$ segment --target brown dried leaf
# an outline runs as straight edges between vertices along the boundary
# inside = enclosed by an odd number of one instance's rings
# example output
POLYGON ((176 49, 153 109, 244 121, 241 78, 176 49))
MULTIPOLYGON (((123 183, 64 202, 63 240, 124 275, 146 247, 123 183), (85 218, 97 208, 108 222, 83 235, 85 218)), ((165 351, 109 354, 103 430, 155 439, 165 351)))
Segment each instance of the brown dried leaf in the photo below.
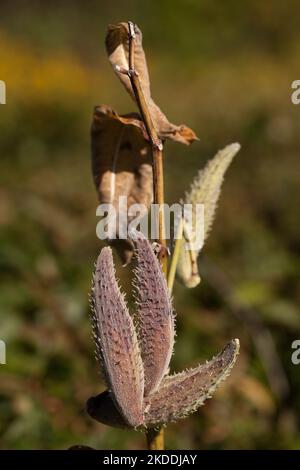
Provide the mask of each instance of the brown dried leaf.
MULTIPOLYGON (((119 199, 121 195, 127 197, 127 213, 132 205, 136 203, 142 204, 148 209, 152 201, 153 197, 152 158, 149 144, 144 140, 144 126, 136 114, 131 114, 120 116, 107 106, 99 106, 95 108, 91 134, 92 138, 92 171, 100 202, 113 204, 119 218, 119 199)), ((130 261, 133 251, 132 241, 123 239, 110 242, 117 248, 124 265, 130 261)), ((129 222, 133 217, 128 217, 129 222)))
POLYGON ((127 308, 124 297, 121 293, 116 280, 111 249, 107 247, 102 249, 97 261, 94 275, 91 302, 92 312, 91 317, 96 348, 96 355, 103 369, 108 387, 112 393, 119 411, 129 425, 134 427, 139 425, 144 421, 142 412, 143 406, 144 382, 143 366, 137 338, 133 323, 127 308))
POLYGON ((155 391, 159 386, 162 379, 168 371, 169 365, 173 350, 175 333, 174 326, 173 309, 170 296, 165 277, 158 260, 154 253, 151 243, 143 237, 141 233, 136 233, 135 248, 135 252, 137 259, 137 267, 135 271, 135 280, 137 312, 139 327, 139 340, 144 367, 145 385, 144 395, 146 396, 155 391))
POLYGON ((166 378, 162 383, 158 391, 150 396, 145 398, 144 402, 145 418, 145 425, 149 427, 153 427, 171 422, 185 417, 199 408, 207 398, 210 398, 212 394, 223 380, 229 375, 238 355, 239 347, 239 340, 231 340, 220 354, 207 363, 190 370, 166 378))
MULTIPOLYGON (((198 139, 193 130, 184 125, 175 125, 169 122, 167 118, 161 110, 155 103, 151 97, 150 82, 147 64, 142 44, 142 34, 139 28, 135 25, 135 30, 136 36, 134 50, 134 67, 138 75, 142 90, 144 96, 155 128, 158 134, 161 139, 169 139, 183 143, 187 145, 198 139)), ((113 67, 116 74, 131 96, 135 100, 129 77, 119 70, 120 67, 122 71, 129 69, 129 50, 128 27, 128 23, 119 23, 115 25, 109 25, 106 40, 106 47, 110 62, 113 67)))
POLYGON ((97 421, 110 426, 125 428, 129 426, 119 412, 113 401, 112 394, 107 390, 102 393, 94 397, 89 398, 86 404, 86 411, 91 417, 97 421))

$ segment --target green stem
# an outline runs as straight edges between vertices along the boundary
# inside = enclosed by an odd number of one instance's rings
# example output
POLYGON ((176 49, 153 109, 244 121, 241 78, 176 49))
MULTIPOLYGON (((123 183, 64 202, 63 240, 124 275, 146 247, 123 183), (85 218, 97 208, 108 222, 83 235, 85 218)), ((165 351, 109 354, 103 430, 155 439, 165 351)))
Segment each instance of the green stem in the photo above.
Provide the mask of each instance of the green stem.
POLYGON ((182 244, 183 230, 183 218, 181 218, 181 219, 178 226, 175 244, 173 254, 171 260, 170 269, 169 267, 168 282, 167 280, 169 291, 172 292, 176 274, 177 266, 179 258, 179 256, 182 244))

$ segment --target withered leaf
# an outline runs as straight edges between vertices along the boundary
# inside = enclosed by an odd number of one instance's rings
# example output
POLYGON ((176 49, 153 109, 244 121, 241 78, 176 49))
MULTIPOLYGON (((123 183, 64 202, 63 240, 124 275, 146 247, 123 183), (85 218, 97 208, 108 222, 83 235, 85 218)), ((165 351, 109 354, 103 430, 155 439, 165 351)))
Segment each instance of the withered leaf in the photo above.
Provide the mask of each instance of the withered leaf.
MULTIPOLYGON (((161 139, 169 139, 180 142, 187 145, 198 139, 193 130, 184 125, 175 125, 169 122, 167 118, 158 106, 156 105, 151 96, 150 81, 146 59, 142 44, 142 34, 139 28, 135 25, 134 65, 134 68, 138 75, 143 94, 147 104, 156 131, 161 139)), ((116 74, 131 96, 135 100, 134 95, 129 77, 123 71, 129 69, 129 50, 128 23, 123 22, 115 25, 109 25, 106 40, 106 47, 110 62, 116 74)))
POLYGON ((128 424, 118 410, 114 402, 112 394, 107 390, 98 395, 88 399, 86 405, 86 410, 89 415, 94 419, 104 424, 115 427, 122 427, 120 428, 128 427, 128 424))
POLYGON ((102 249, 97 261, 93 281, 91 300, 92 312, 91 316, 94 338, 96 346, 96 355, 102 367, 109 390, 113 393, 115 403, 119 411, 129 425, 135 427, 141 424, 143 420, 142 408, 143 410, 144 377, 142 359, 135 329, 123 296, 116 281, 111 249, 107 247, 102 249))
POLYGON ((182 372, 173 376, 169 376, 162 382, 158 391, 144 400, 145 420, 145 426, 152 427, 168 423, 185 417, 198 409, 203 404, 206 399, 210 397, 223 380, 228 376, 236 360, 239 350, 239 341, 236 339, 228 343, 222 352, 210 361, 193 369, 182 372))
MULTIPOLYGON (((127 196, 127 208, 128 222, 133 219, 129 215, 130 208, 134 203, 143 204, 148 211, 153 198, 152 158, 149 144, 144 137, 144 126, 135 113, 119 116, 114 110, 107 106, 99 106, 95 108, 91 132, 92 144, 92 171, 100 203, 111 203, 116 210, 118 228, 120 219, 125 231, 127 227, 125 219, 120 218, 119 208, 120 196, 127 196)), ((132 242, 128 239, 112 240, 118 251, 123 263, 127 264, 130 260, 133 252, 132 242)))
POLYGON ((158 388, 162 379, 168 371, 169 365, 173 350, 175 333, 174 328, 174 324, 173 309, 169 292, 164 274, 151 246, 141 233, 136 233, 135 248, 135 252, 137 259, 137 266, 134 279, 139 330, 139 340, 144 368, 145 384, 145 388, 144 395, 147 396, 158 388))

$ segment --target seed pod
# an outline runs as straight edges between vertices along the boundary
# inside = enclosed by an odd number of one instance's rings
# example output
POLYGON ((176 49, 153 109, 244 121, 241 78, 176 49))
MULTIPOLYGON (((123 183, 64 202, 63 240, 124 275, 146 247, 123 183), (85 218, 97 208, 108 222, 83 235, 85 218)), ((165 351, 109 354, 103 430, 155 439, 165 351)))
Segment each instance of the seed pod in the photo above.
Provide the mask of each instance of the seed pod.
POLYGON ((147 396, 158 388, 163 377, 167 373, 174 346, 174 323, 173 310, 170 296, 165 277, 158 260, 149 241, 144 238, 139 232, 135 241, 137 264, 134 281, 137 310, 137 315, 139 330, 139 339, 144 368, 145 384, 145 390, 144 395, 147 396))
MULTIPOLYGON (((203 170, 198 173, 191 186, 190 190, 185 194, 184 204, 192 204, 193 208, 193 223, 195 223, 196 204, 204 204, 204 240, 207 238, 213 222, 218 200, 220 195, 221 188, 225 173, 237 152, 240 150, 240 145, 237 143, 230 145, 219 151, 213 159, 209 161, 203 170)), ((180 281, 186 286, 192 288, 199 284, 200 280, 197 263, 197 259, 199 254, 199 250, 187 250, 182 242, 177 268, 177 275, 180 281)), ((184 239, 187 244, 193 243, 197 236, 195 226, 188 232, 184 223, 184 239)))
POLYGON ((117 407, 127 423, 134 427, 141 424, 143 420, 142 410, 143 406, 144 382, 143 366, 135 329, 127 308, 124 297, 121 293, 116 280, 111 249, 107 247, 102 249, 97 261, 94 275, 91 301, 92 311, 91 317, 96 350, 96 355, 102 367, 108 388, 112 392, 117 407))
POLYGON ((239 342, 237 339, 231 341, 218 356, 207 363, 173 376, 168 376, 162 383, 158 391, 144 400, 145 418, 145 425, 148 427, 154 427, 174 421, 183 418, 197 410, 203 404, 205 400, 211 396, 223 380, 229 375, 232 368, 235 363, 239 349, 239 342))

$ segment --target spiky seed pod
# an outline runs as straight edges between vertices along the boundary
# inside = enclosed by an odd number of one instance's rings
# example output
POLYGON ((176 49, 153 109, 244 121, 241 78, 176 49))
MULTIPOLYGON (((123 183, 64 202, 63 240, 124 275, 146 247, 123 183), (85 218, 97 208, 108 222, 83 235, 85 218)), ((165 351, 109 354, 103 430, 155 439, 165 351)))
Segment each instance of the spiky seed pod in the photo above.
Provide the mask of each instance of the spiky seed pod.
POLYGON ((172 376, 168 376, 162 383, 158 391, 144 400, 145 420, 145 426, 149 427, 153 427, 171 422, 183 418, 197 410, 204 403, 206 399, 210 398, 216 389, 220 384, 229 374, 236 360, 239 350, 239 341, 236 339, 227 344, 223 351, 210 361, 197 367, 172 376))
MULTIPOLYGON (((224 149, 219 151, 212 160, 209 161, 203 170, 199 172, 197 176, 194 180, 189 191, 185 195, 184 203, 188 204, 192 204, 193 210, 193 218, 195 223, 196 204, 204 204, 204 239, 207 238, 213 222, 218 200, 220 195, 221 188, 225 173, 234 157, 240 149, 240 144, 235 143, 225 147, 224 149)), ((185 250, 185 243, 183 243, 180 252, 177 269, 177 275, 181 282, 188 287, 195 287, 200 281, 197 263, 197 259, 200 250, 185 250)), ((193 228, 189 233, 185 229, 184 234, 185 239, 188 243, 193 242, 196 236, 194 225, 193 228)))
POLYGON ((155 391, 158 387, 163 377, 167 373, 174 346, 174 324, 173 309, 170 296, 165 277, 152 247, 142 234, 136 232, 135 248, 135 253, 137 260, 137 267, 134 274, 135 293, 135 297, 137 308, 137 317, 139 329, 139 340, 144 368, 145 382, 145 390, 144 395, 146 396, 155 391))
POLYGON ((97 261, 93 279, 92 297, 92 312, 91 316, 93 331, 96 347, 96 355, 102 366, 108 387, 111 392, 117 407, 127 423, 134 427, 140 425, 144 419, 142 411, 143 405, 144 381, 143 366, 137 336, 123 296, 116 281, 111 248, 102 249, 97 261))
MULTIPOLYGON (((153 428, 173 422, 186 417, 197 410, 206 401, 229 375, 236 361, 239 350, 239 341, 236 339, 228 343, 224 349, 214 358, 210 361, 195 368, 164 378, 158 390, 144 399, 144 422, 142 427, 153 428)), ((111 426, 124 428, 129 426, 128 425, 115 407, 111 394, 107 391, 95 397, 90 398, 87 403, 87 411, 93 418, 100 422, 111 426)))
POLYGON ((174 322, 171 302, 168 290, 162 274, 159 262, 153 252, 151 244, 140 233, 135 242, 138 266, 135 273, 141 334, 139 338, 143 354, 143 364, 134 326, 117 283, 110 248, 104 248, 99 255, 94 276, 92 294, 92 323, 96 346, 97 357, 102 364, 109 390, 89 399, 87 403, 87 412, 96 420, 112 426, 138 428, 148 427, 153 428, 184 417, 194 411, 208 399, 216 388, 229 374, 236 360, 239 348, 238 340, 231 341, 219 355, 208 363, 172 376, 165 376, 170 362, 174 339, 174 322), (148 393, 144 394, 144 370, 148 393))

